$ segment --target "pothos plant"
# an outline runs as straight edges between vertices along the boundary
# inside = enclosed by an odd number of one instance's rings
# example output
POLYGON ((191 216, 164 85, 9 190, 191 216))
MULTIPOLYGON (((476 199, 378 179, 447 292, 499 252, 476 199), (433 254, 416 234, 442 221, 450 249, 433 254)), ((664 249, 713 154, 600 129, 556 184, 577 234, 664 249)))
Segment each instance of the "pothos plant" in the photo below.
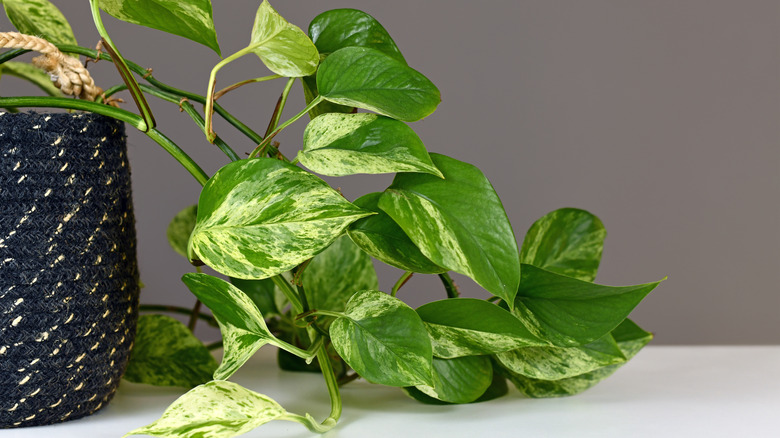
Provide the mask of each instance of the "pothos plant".
MULTIPOLYGON (((122 57, 101 22, 101 11, 122 20, 184 36, 219 52, 209 0, 90 0, 102 51, 77 46, 65 18, 48 0, 3 0, 10 21, 23 33, 44 36, 63 52, 114 62, 124 82, 105 91, 93 102, 56 97, 2 97, 2 108, 55 107, 90 111, 123 120, 159 143, 203 185, 197 205, 178 213, 167 230, 172 246, 196 265, 207 265, 225 278, 195 272, 184 275, 182 281, 214 316, 201 314, 198 306, 187 314, 219 325, 224 356, 218 365, 205 346, 180 321, 160 315, 142 316, 127 379, 146 383, 195 387, 172 404, 156 422, 128 433, 161 436, 236 436, 272 420, 298 421, 312 431, 323 432, 335 426, 343 410, 338 387, 358 377, 373 383, 398 387, 420 402, 437 404, 482 402, 508 393, 507 380, 528 397, 551 397, 578 394, 611 374, 653 338, 626 316, 658 283, 613 287, 594 284, 606 232, 600 220, 586 211, 566 208, 547 214, 532 225, 519 247, 500 199, 485 176, 477 167, 442 154, 429 153, 408 123, 429 116, 440 102, 439 90, 424 75, 410 67, 385 29, 367 13, 351 9, 326 10, 309 24, 308 34, 285 20, 265 0, 258 8, 248 46, 217 62, 208 78, 205 96, 177 89, 155 78, 150 71, 122 57), (288 411, 268 397, 230 381, 230 377, 264 345, 278 346, 280 366, 285 369, 322 372, 332 411, 324 420, 288 411), (225 152, 228 163, 210 177, 157 128, 144 96, 164 99, 184 109, 207 138, 225 152), (218 97, 242 85, 285 78, 285 85, 263 136, 216 103, 218 97), (315 174, 331 176, 395 173, 393 183, 383 191, 348 200, 315 174), (439 275, 447 297, 412 309, 397 294, 412 274, 439 275), (216 73, 235 59, 256 54, 271 74, 244 81, 216 92, 216 73), (218 114, 247 137, 255 147, 244 160, 212 130, 212 114, 218 114), (295 158, 287 158, 272 139, 281 131, 307 114, 310 118, 295 158), (491 295, 488 299, 461 298, 448 272, 467 275, 491 295), (390 291, 380 291, 371 258, 404 271, 390 291), (307 100, 296 115, 283 123, 281 116, 291 89, 299 80, 307 100), (102 104, 114 94, 128 88, 140 114, 102 104), (192 102, 203 105, 202 115, 192 102)), ((10 60, 26 50, 10 50, 0 55, 4 71, 32 80, 57 95, 40 73, 10 60)))

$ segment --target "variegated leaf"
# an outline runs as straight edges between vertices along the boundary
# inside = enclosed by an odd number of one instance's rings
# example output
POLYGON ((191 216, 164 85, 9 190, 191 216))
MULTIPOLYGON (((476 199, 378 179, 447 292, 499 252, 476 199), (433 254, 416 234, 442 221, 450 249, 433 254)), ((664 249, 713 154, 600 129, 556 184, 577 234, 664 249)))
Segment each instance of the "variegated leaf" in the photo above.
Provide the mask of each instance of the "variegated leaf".
POLYGON ((420 385, 415 387, 428 396, 451 403, 469 403, 478 399, 492 383, 493 377, 493 368, 488 356, 469 356, 450 359, 433 358, 433 376, 434 386, 420 385))
POLYGON ((231 278, 230 282, 237 287, 249 297, 257 307, 260 312, 266 319, 274 315, 281 315, 286 298, 276 287, 272 279, 250 280, 231 278))
POLYGON ((416 312, 401 301, 382 292, 369 290, 355 293, 347 304, 344 316, 337 319, 330 326, 331 341, 338 354, 361 376, 370 382, 393 386, 411 386, 421 384, 433 385, 432 376, 432 353, 430 340, 423 324, 416 312))
POLYGON ((143 315, 138 320, 137 330, 129 362, 123 378, 132 382, 161 386, 175 386, 189 388, 210 381, 218 363, 200 340, 195 337, 187 327, 176 319, 163 315, 143 315))
POLYGON ((339 236, 351 222, 371 214, 354 206, 319 178, 295 166, 270 158, 235 161, 220 169, 205 185, 199 199, 197 222, 189 243, 188 255, 192 259, 197 258, 224 275, 246 279, 262 279, 287 271, 320 252, 339 236))
POLYGON ((118 19, 127 22, 156 29, 183 37, 204 45, 221 55, 214 26, 211 0, 100 0, 99 5, 101 9, 118 19))
POLYGON ((606 231, 600 220, 595 216, 586 211, 572 208, 564 208, 549 213, 534 223, 526 234, 521 250, 520 257, 522 263, 530 264, 546 270, 582 280, 591 282, 595 279, 601 258, 606 231))
POLYGON ((607 334, 601 338, 583 346, 563 348, 559 347, 536 347, 522 348, 494 355, 502 366, 514 373, 537 379, 548 380, 557 380, 583 374, 605 366, 623 363, 626 359, 611 334, 607 334))
POLYGON ((263 316, 249 297, 235 286, 221 279, 204 274, 196 273, 188 273, 183 276, 182 280, 194 295, 210 309, 219 323, 223 339, 224 349, 223 358, 219 367, 214 373, 214 379, 221 380, 227 379, 236 371, 262 346, 269 343, 274 344, 276 339, 267 328, 263 316))
POLYGON ((376 49, 365 47, 345 47, 332 53, 321 63, 317 73, 317 84, 320 95, 326 100, 338 104, 366 109, 399 120, 410 122, 419 120, 433 113, 441 100, 440 92, 432 82, 420 73, 394 58, 376 49))
POLYGON ((228 381, 212 381, 191 390, 182 396, 169 406, 159 419, 148 425, 134 430, 124 435, 146 435, 170 438, 197 438, 201 437, 220 438, 234 437, 250 431, 261 425, 284 417, 287 413, 279 404, 267 396, 254 392, 228 381))
POLYGON ((315 118, 308 125, 304 133, 303 148, 298 154, 298 159, 304 166, 317 173, 330 176, 342 176, 356 174, 374 174, 404 172, 416 172, 427 173, 442 177, 441 173, 433 164, 422 142, 415 132, 403 122, 386 117, 368 113, 349 114, 329 113, 315 118))
POLYGON ((319 54, 316 47, 305 33, 298 27, 287 22, 268 2, 264 0, 257 11, 253 27, 249 46, 252 50, 272 72, 287 77, 299 77, 311 75, 315 72, 319 63, 319 54))
POLYGON ((7 61, 7 62, 0 64, 0 74, 5 75, 14 76, 28 81, 35 85, 50 96, 59 97, 64 96, 60 89, 55 86, 52 81, 50 76, 42 70, 30 64, 22 62, 7 61))
POLYGON ((355 200, 354 205, 377 214, 357 220, 351 224, 347 231, 351 240, 364 251, 382 262, 406 271, 429 274, 445 273, 447 269, 438 266, 425 257, 417 247, 387 213, 378 208, 378 203, 382 193, 370 193, 355 200))
POLYGON ((76 45, 77 43, 71 27, 61 11, 48 0, 2 0, 5 11, 9 19, 19 32, 42 37, 48 41, 57 44, 67 44, 76 45))
MULTIPOLYGON (((558 397, 576 395, 592 387, 612 374, 624 364, 619 364, 606 366, 577 376, 551 381, 531 378, 510 372, 502 368, 501 372, 517 387, 519 391, 529 397, 537 398, 558 397)), ((620 348, 626 360, 630 360, 648 343, 652 340, 653 335, 643 330, 627 318, 622 324, 612 331, 612 335, 620 348)))
POLYGON ((438 154, 430 154, 435 166, 444 174, 445 180, 431 175, 415 173, 401 173, 396 176, 392 184, 382 195, 378 205, 399 225, 425 256, 438 265, 468 276, 490 292, 502 298, 511 305, 514 301, 520 278, 519 254, 514 234, 501 202, 490 183, 480 170, 469 164, 438 154))
POLYGON ((193 205, 182 210, 176 214, 167 227, 166 234, 169 244, 176 252, 186 258, 189 238, 195 226, 197 214, 197 205, 193 205))
POLYGON ((416 310, 430 334, 434 356, 442 358, 447 358, 498 353, 531 346, 545 346, 549 344, 530 333, 522 323, 507 310, 483 300, 468 298, 458 298, 436 301, 423 305, 416 310))
POLYGON ((559 347, 573 347, 587 344, 606 335, 621 323, 641 300, 661 282, 657 282, 623 287, 603 286, 553 273, 531 265, 522 264, 522 277, 513 312, 533 334, 559 347))
POLYGON ((310 308, 335 311, 344 311, 347 302, 356 290, 378 290, 378 279, 371 258, 353 243, 346 234, 339 238, 325 250, 314 257, 305 270, 302 276, 302 281, 310 308))

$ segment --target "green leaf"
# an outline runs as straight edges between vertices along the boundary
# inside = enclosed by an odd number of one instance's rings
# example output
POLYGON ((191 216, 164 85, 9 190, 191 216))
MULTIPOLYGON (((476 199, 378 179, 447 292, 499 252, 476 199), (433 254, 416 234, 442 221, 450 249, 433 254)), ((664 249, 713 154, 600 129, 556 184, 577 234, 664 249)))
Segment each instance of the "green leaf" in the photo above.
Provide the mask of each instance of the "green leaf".
POLYGON ((478 399, 487 389, 491 385, 493 378, 493 368, 488 356, 469 356, 450 359, 433 358, 433 386, 419 385, 415 387, 428 396, 451 403, 469 403, 478 399))
POLYGON ((317 117, 309 123, 304 133, 303 148, 298 154, 298 159, 304 166, 317 173, 330 176, 340 176, 356 174, 374 174, 404 172, 417 172, 428 173, 441 177, 441 173, 433 164, 422 142, 415 132, 403 122, 369 113, 351 114, 329 113, 317 117))
POLYGON ((346 47, 333 52, 322 62, 317 72, 317 85, 321 96, 331 102, 365 109, 400 120, 411 122, 419 120, 433 113, 440 101, 440 92, 433 83, 420 73, 401 62, 377 50, 364 47, 346 47))
POLYGON ((584 345, 602 337, 619 325, 645 296, 657 286, 660 282, 621 287, 603 286, 546 271, 531 265, 524 265, 522 267, 522 277, 513 312, 526 326, 531 332, 559 347, 570 347, 584 345))
POLYGON ((484 288, 509 303, 513 303, 520 278, 519 254, 514 234, 501 202, 490 183, 480 170, 471 165, 443 155, 430 154, 435 166, 443 173, 445 180, 431 175, 415 173, 399 173, 377 203, 405 232, 426 257, 438 265, 468 276, 484 288))
POLYGON ((2 0, 5 11, 9 19, 19 32, 30 35, 39 36, 54 44, 69 44, 76 45, 77 43, 71 27, 61 11, 48 0, 2 0))
POLYGON ((241 435, 273 420, 283 418, 287 413, 279 404, 267 396, 254 392, 228 381, 212 381, 191 390, 182 396, 169 406, 158 420, 146 426, 134 430, 125 435, 146 435, 170 438, 194 438, 198 437, 225 438, 241 435))
POLYGON ((505 352, 522 347, 548 345, 548 343, 531 334, 521 321, 505 309, 483 300, 468 298, 438 300, 424 305, 416 310, 425 324, 431 337, 434 356, 442 358, 449 358, 505 352))
POLYGON ((100 0, 99 5, 101 9, 119 20, 148 27, 177 35, 207 46, 221 56, 220 50, 214 26, 211 1, 207 0, 100 0))
POLYGON ((375 49, 405 64, 404 58, 397 46, 389 34, 379 22, 367 13, 354 9, 335 9, 321 13, 312 20, 309 26, 309 35, 320 53, 328 54, 345 47, 366 47, 375 49))
POLYGON ((179 254, 186 258, 189 239, 195 226, 197 214, 197 205, 193 205, 182 210, 174 216, 167 228, 166 233, 169 245, 179 254))
MULTIPOLYGON (((558 397, 576 395, 592 387, 612 374, 624 364, 623 363, 607 366, 593 371, 576 376, 553 381, 536 379, 512 373, 502 368, 500 371, 526 396, 535 398, 558 397)), ((626 319, 616 329, 612 331, 612 335, 625 357, 629 360, 635 356, 653 338, 652 334, 643 330, 630 320, 626 319)))
POLYGON ((211 310, 219 324, 223 339, 224 349, 222 362, 219 367, 214 373, 214 379, 219 380, 227 379, 236 371, 261 347, 266 344, 276 344, 276 338, 271 334, 266 325, 263 316, 249 297, 235 286, 221 279, 204 274, 196 273, 187 273, 181 279, 198 299, 211 310))
POLYGON ((416 312, 401 301, 379 291, 361 291, 354 294, 347 304, 344 316, 337 319, 330 326, 331 341, 338 354, 361 376, 370 382, 393 386, 411 386, 421 384, 433 385, 432 376, 432 353, 430 340, 423 324, 416 312))
POLYGON ((564 208, 549 213, 534 223, 526 234, 521 250, 521 263, 530 264, 548 271, 591 282, 595 279, 601 258, 606 231, 600 220, 595 216, 586 211, 572 208, 564 208))
MULTIPOLYGON (((323 100, 308 112, 310 119, 313 119, 320 115, 328 113, 351 113, 356 112, 356 108, 340 105, 323 100)), ((304 97, 307 105, 311 103, 319 94, 317 88, 315 75, 301 77, 301 81, 304 93, 304 97)))
POLYGON ((342 236, 322 252, 313 258, 303 273, 302 280, 310 309, 315 309, 337 311, 344 311, 347 302, 356 290, 378 290, 378 279, 370 257, 362 251, 346 236, 342 236))
POLYGON ((201 341, 197 339, 187 327, 176 319, 162 315, 144 315, 139 318, 134 344, 124 377, 128 381, 159 386, 174 386, 190 388, 209 381, 217 367, 217 362, 201 341))
POLYGON ((626 359, 610 333, 601 338, 583 346, 563 348, 557 347, 538 347, 522 348, 511 351, 500 353, 495 356, 502 366, 514 373, 537 379, 548 380, 557 380, 583 374, 605 366, 623 363, 626 359))
POLYGON ((281 315, 278 298, 280 294, 277 290, 272 279, 252 280, 230 278, 230 282, 237 287, 248 296, 257 307, 261 314, 266 318, 272 315, 281 315))
POLYGON ((289 23, 275 11, 268 1, 264 0, 257 11, 253 27, 249 46, 252 50, 271 71, 284 77, 298 77, 311 75, 315 72, 319 63, 319 54, 316 47, 305 33, 298 27, 289 23))
POLYGON ((235 278, 262 279, 287 271, 321 251, 340 235, 351 222, 371 214, 354 206, 319 178, 295 166, 271 158, 258 158, 230 163, 221 169, 205 184, 199 199, 197 223, 190 240, 188 253, 191 259, 197 257, 218 272, 235 278))
POLYGON ((394 220, 377 206, 382 193, 371 193, 361 197, 354 201, 354 205, 366 210, 374 212, 377 214, 357 220, 348 227, 349 236, 361 249, 382 262, 406 271, 429 274, 436 274, 445 272, 448 270, 433 263, 423 254, 394 220))
POLYGON ((35 85, 50 96, 59 97, 63 97, 62 91, 53 84, 50 76, 45 72, 30 64, 21 62, 8 61, 0 65, 0 74, 14 76, 28 81, 35 85))

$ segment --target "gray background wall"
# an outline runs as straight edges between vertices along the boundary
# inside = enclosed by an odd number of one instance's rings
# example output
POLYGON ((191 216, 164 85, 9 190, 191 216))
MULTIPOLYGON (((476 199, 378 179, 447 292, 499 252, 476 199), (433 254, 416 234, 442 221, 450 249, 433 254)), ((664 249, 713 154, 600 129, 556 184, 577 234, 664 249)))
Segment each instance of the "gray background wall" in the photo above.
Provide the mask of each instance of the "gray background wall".
MULTIPOLYGON (((429 149, 473 163, 486 173, 502 198, 519 240, 537 217, 562 206, 585 208, 601 217, 609 234, 598 282, 615 285, 630 284, 670 277, 632 314, 637 322, 656 333, 657 344, 780 344, 780 294, 776 283, 780 259, 780 144, 780 5, 777 1, 663 0, 482 1, 359 0, 277 1, 273 4, 286 19, 306 29, 311 18, 327 8, 357 7, 375 16, 391 33, 410 64, 438 85, 444 99, 436 114, 413 125, 429 149)), ((190 305, 192 298, 177 278, 192 268, 167 247, 164 226, 177 211, 197 201, 198 185, 168 155, 138 132, 129 133, 144 302, 190 305)), ((207 49, 183 39, 105 18, 107 28, 126 57, 154 69, 156 78, 204 94, 209 70, 219 59, 207 49)), ((151 100, 160 127, 211 173, 227 162, 172 104, 151 100)), ((258 0, 216 1, 215 19, 224 56, 246 46, 258 0)), ((248 86, 222 99, 222 104, 262 131, 284 82, 248 86)), ((54 1, 71 20, 81 45, 94 46, 97 40, 85 2, 54 1)), ((268 74, 258 59, 247 57, 225 68, 219 75, 219 85, 268 74)), ((417 276, 400 293, 417 304, 444 295, 436 278, 417 276)), ((331 179, 350 198, 388 186, 389 176, 331 179)), ((280 135, 282 150, 294 156, 305 121, 280 135)), ((216 130, 241 153, 254 146, 219 122, 216 130)), ((90 68, 105 88, 120 81, 107 62, 90 68)), ((20 94, 28 89, 10 79, 0 82, 2 95, 20 94)), ((301 91, 296 85, 285 119, 303 107, 301 91)), ((399 272, 389 269, 380 273, 385 290, 395 281, 399 272)), ((456 278, 470 296, 480 293, 468 279, 456 278)), ((4 18, 0 29, 9 30, 4 18)))

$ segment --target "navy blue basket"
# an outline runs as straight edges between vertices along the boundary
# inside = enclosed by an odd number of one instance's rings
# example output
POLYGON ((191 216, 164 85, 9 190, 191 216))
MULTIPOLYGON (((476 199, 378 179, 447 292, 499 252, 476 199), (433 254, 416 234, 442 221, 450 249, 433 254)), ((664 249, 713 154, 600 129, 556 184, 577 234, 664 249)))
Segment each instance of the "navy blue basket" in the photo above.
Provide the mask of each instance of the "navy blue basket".
POLYGON ((134 220, 124 124, 116 120, 93 114, 72 114, 0 113, 0 429, 56 423, 92 414, 106 404, 115 392, 126 366, 135 333, 139 290, 134 220))

